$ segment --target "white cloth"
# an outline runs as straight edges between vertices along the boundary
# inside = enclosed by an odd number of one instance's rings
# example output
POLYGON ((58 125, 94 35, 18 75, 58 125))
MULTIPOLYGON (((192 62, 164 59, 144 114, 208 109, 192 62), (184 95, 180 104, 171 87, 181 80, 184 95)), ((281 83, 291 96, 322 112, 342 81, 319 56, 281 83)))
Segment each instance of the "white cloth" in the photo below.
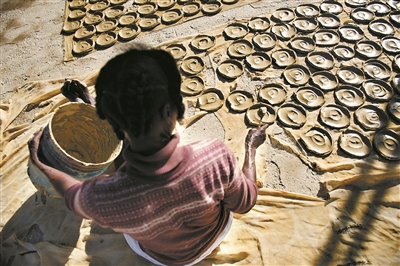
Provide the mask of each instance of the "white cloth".
MULTIPOLYGON (((228 221, 225 228, 224 229, 213 244, 211 245, 209 249, 204 252, 201 256, 191 263, 189 264, 184 265, 186 266, 190 266, 200 262, 202 260, 212 253, 213 250, 218 247, 224 238, 228 233, 231 227, 233 219, 233 215, 230 211, 228 221)), ((154 259, 144 252, 140 247, 139 243, 134 239, 125 233, 124 236, 128 244, 133 251, 138 255, 144 258, 152 263, 156 265, 165 266, 165 264, 163 264, 154 259)))

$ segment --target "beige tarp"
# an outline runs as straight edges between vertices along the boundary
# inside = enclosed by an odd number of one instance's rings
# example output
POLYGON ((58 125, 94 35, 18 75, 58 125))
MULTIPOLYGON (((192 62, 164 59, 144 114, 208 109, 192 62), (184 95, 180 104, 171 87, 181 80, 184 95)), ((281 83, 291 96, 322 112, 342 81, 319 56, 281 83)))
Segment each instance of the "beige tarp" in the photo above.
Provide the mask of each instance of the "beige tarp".
MULTIPOLYGON (((304 195, 271 190, 265 188, 261 189, 257 204, 247 215, 235 215, 233 228, 219 248, 200 265, 225 265, 230 264, 255 265, 397 265, 400 260, 399 244, 400 240, 400 194, 398 162, 371 164, 368 158, 363 161, 348 161, 351 165, 340 171, 331 173, 328 180, 320 180, 327 183, 326 190, 329 194, 329 200, 325 201, 304 195)), ((13 265, 27 265, 41 262, 44 265, 146 265, 144 261, 133 254, 129 249, 122 236, 106 229, 102 229, 88 221, 83 221, 66 210, 61 199, 48 197, 45 204, 30 181, 26 171, 28 159, 27 141, 37 129, 48 122, 49 115, 57 106, 66 101, 59 92, 64 80, 52 80, 30 83, 18 89, 12 102, 2 106, 1 120, 2 129, 1 156, 1 219, 3 227, 2 234, 2 263, 14 261, 13 265), (36 115, 33 123, 13 126, 12 121, 27 120, 23 116, 29 115, 26 106, 33 110, 40 110, 36 115)), ((97 73, 92 73, 78 78, 91 86, 97 73)), ((271 145, 279 145, 290 150, 284 142, 271 141, 271 145)), ((262 149, 268 149, 268 145, 263 145, 262 149)))

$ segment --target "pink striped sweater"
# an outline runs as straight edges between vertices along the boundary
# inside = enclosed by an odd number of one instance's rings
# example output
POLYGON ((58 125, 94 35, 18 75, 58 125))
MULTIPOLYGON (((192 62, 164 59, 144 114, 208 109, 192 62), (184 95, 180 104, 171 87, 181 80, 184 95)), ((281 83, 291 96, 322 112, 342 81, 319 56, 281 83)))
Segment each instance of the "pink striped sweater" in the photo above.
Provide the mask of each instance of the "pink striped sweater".
POLYGON ((104 227, 109 227, 118 232, 128 234, 139 242, 142 249, 153 258, 167 265, 180 265, 192 262, 208 249, 226 225, 229 212, 246 213, 253 207, 256 201, 258 190, 257 186, 244 176, 233 154, 222 141, 214 139, 209 139, 186 145, 179 145, 179 135, 174 135, 170 142, 160 151, 150 156, 144 156, 132 153, 129 148, 124 149, 123 154, 125 162, 116 173, 91 179, 70 188, 65 195, 65 201, 68 208, 83 217, 91 219, 104 227))

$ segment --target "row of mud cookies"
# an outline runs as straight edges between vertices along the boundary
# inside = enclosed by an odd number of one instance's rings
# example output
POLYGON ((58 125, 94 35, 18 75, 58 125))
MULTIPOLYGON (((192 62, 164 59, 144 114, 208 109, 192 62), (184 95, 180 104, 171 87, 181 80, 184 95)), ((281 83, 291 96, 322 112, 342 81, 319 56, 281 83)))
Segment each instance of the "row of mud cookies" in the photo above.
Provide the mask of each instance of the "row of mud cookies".
POLYGON ((228 5, 233 6, 239 2, 238 0, 232 0, 210 1, 203 0, 199 1, 185 0, 81 0, 68 0, 67 4, 66 13, 67 20, 64 22, 63 31, 64 35, 73 35, 73 40, 72 51, 74 56, 81 56, 99 49, 105 49, 115 44, 117 41, 124 42, 130 41, 137 37, 141 32, 153 30, 160 25, 165 26, 171 25, 201 15, 214 15, 218 13, 222 10, 223 5, 228 5))
POLYGON ((182 92, 188 97, 196 97, 198 109, 213 112, 218 110, 225 105, 231 114, 244 113, 245 123, 251 126, 277 122, 281 126, 291 131, 310 154, 320 157, 326 157, 333 153, 354 158, 363 158, 374 152, 389 160, 400 160, 400 138, 398 130, 400 122, 400 57, 399 23, 391 17, 396 17, 400 6, 399 1, 324 1, 319 5, 305 4, 292 9, 287 8, 279 9, 271 14, 229 24, 218 35, 198 35, 186 43, 172 44, 166 47, 179 63, 183 77, 182 92), (230 82, 234 85, 245 74, 266 82, 256 88, 238 88, 228 91, 218 88, 207 88, 206 84, 213 83, 206 79, 206 57, 211 58, 212 64, 220 83, 230 82), (280 74, 272 81, 268 77, 272 70, 280 74), (355 18, 363 17, 367 22, 355 18))

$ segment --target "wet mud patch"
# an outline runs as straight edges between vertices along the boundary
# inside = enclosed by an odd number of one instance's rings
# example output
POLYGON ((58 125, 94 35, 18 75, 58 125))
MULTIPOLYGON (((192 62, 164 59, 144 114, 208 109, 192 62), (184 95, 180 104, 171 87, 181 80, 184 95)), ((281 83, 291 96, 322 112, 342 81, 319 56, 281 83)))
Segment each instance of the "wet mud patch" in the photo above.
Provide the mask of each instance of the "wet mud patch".
POLYGON ((194 122, 191 126, 185 129, 181 137, 181 143, 188 143, 200 140, 211 137, 220 139, 223 142, 225 138, 224 129, 218 118, 212 113, 207 114, 198 120, 194 122))
POLYGON ((314 170, 302 162, 299 157, 282 148, 271 145, 270 144, 267 149, 266 159, 267 172, 263 178, 264 184, 265 187, 270 188, 303 194, 311 196, 316 196, 319 188, 319 181, 322 175, 319 174, 314 170), (290 167, 288 167, 287 161, 290 161, 290 167))
POLYGON ((281 172, 277 164, 273 161, 269 161, 267 162, 268 172, 266 177, 264 180, 265 187, 270 188, 281 190, 285 190, 286 187, 285 186, 282 181, 281 176, 281 172))
POLYGON ((0 10, 3 12, 9 11, 17 9, 25 9, 33 5, 36 0, 5 0, 0 3, 0 10))

